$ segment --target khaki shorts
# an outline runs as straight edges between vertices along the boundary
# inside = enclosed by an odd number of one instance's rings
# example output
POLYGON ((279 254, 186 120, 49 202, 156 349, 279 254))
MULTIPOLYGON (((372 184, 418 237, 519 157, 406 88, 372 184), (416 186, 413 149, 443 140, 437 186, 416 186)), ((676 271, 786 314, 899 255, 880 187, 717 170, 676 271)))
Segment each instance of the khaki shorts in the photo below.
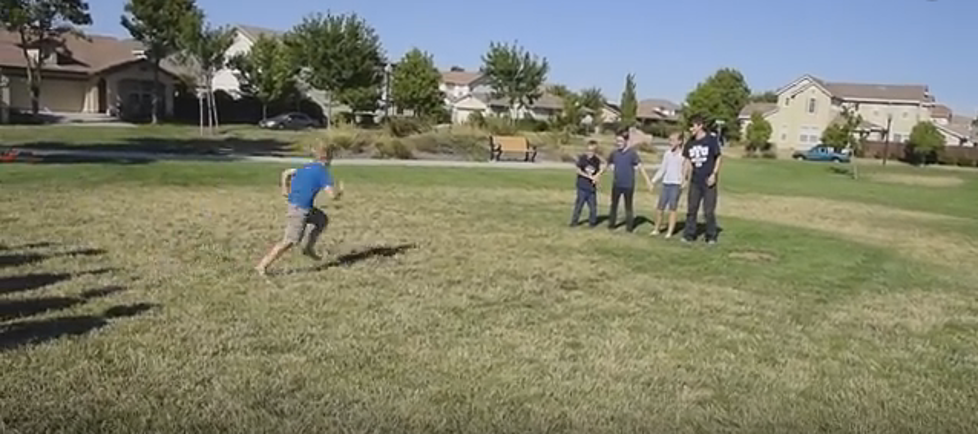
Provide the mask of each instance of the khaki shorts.
POLYGON ((300 208, 292 204, 288 204, 287 219, 283 240, 295 244, 299 243, 303 237, 307 225, 313 225, 315 231, 322 231, 327 224, 328 219, 325 213, 321 210, 314 207, 310 209, 300 208))

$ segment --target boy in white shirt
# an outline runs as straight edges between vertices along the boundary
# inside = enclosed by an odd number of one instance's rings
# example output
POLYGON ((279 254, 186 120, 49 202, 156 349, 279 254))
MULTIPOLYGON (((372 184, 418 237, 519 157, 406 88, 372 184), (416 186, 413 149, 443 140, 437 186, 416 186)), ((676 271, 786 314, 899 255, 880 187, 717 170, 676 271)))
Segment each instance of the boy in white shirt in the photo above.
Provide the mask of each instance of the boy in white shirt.
POLYGON ((674 234, 677 217, 677 210, 679 199, 687 177, 685 172, 686 168, 682 144, 682 133, 671 133, 669 140, 670 149, 665 152, 652 180, 653 185, 662 180, 662 187, 659 197, 654 220, 654 226, 651 235, 658 236, 665 214, 667 206, 669 211, 669 220, 665 238, 669 238, 674 234))

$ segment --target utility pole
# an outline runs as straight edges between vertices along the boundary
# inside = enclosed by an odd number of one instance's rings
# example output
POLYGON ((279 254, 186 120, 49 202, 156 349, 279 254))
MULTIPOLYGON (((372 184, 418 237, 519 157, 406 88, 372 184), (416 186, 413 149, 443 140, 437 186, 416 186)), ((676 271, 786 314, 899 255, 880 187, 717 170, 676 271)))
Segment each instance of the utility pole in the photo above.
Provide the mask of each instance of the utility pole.
POLYGON ((885 135, 884 154, 882 162, 882 166, 886 166, 889 155, 890 134, 892 122, 892 114, 889 114, 887 118, 887 125, 885 135))

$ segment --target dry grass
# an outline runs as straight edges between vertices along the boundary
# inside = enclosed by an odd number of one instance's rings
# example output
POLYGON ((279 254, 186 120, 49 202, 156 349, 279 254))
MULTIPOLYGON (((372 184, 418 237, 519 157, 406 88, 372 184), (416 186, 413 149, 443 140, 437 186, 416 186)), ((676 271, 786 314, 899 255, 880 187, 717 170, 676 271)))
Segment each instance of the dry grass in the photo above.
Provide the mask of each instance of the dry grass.
POLYGON ((721 198, 720 214, 758 221, 764 221, 822 231, 858 241, 893 249, 911 258, 942 265, 970 267, 961 262, 961 258, 978 256, 978 244, 972 239, 966 238, 931 225, 935 223, 968 223, 968 219, 959 218, 924 212, 900 210, 882 206, 813 198, 760 195, 729 195, 721 198))
POLYGON ((877 182, 893 183, 907 185, 930 187, 957 187, 963 184, 964 180, 958 177, 946 176, 932 176, 885 173, 873 175, 870 179, 877 182))
MULTIPOLYGON (((11 344, 0 350, 0 431, 30 432, 968 432, 977 422, 972 385, 978 378, 977 304, 953 268, 930 273, 924 265, 888 253, 876 233, 856 238, 857 230, 872 230, 871 218, 897 226, 944 221, 942 216, 863 206, 846 207, 820 199, 727 195, 721 198, 725 231, 723 244, 714 250, 599 230, 565 229, 572 192, 560 190, 424 184, 395 178, 381 183, 362 182, 352 173, 344 200, 327 208, 332 220, 322 245, 332 253, 323 267, 291 254, 277 269, 278 290, 252 275, 250 267, 281 233, 283 204, 271 185, 174 186, 109 184, 83 189, 61 184, 35 184, 30 195, 0 190, 4 234, 0 278, 70 273, 46 285, 0 294, 0 341, 11 344), (125 290, 93 293, 87 290, 113 287, 125 290), (14 341, 25 333, 41 341, 14 341), (76 253, 83 248, 105 250, 87 255, 76 253)), ((254 175, 275 180, 272 168, 254 175)), ((647 210, 652 198, 642 195, 640 205, 647 210)))

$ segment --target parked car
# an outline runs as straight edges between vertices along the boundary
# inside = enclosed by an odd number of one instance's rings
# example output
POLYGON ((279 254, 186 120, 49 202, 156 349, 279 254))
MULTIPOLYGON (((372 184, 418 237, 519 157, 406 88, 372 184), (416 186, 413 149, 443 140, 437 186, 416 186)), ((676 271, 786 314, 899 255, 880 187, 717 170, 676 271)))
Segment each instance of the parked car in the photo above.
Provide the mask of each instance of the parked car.
POLYGON ((847 152, 837 152, 833 147, 826 145, 817 145, 805 151, 795 151, 791 157, 797 160, 820 161, 844 162, 846 163, 850 162, 851 158, 847 152))
POLYGON ((295 112, 291 113, 287 113, 263 120, 258 123, 260 128, 271 129, 279 129, 298 130, 311 128, 315 128, 320 126, 319 122, 315 120, 303 113, 295 112))

